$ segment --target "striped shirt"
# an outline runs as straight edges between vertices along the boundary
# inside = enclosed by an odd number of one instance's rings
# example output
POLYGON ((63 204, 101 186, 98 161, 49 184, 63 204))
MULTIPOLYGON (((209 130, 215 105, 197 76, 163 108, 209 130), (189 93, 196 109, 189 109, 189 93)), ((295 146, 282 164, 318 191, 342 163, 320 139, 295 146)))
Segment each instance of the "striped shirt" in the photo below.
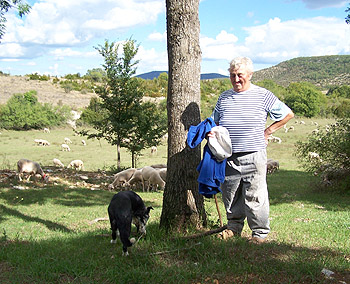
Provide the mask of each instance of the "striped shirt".
POLYGON ((231 89, 224 92, 220 95, 216 105, 212 116, 215 122, 221 126, 225 127, 229 132, 232 144, 233 153, 258 151, 266 148, 264 133, 268 113, 272 119, 278 121, 284 118, 291 110, 271 92, 264 88, 252 84, 249 90, 238 93, 231 89))

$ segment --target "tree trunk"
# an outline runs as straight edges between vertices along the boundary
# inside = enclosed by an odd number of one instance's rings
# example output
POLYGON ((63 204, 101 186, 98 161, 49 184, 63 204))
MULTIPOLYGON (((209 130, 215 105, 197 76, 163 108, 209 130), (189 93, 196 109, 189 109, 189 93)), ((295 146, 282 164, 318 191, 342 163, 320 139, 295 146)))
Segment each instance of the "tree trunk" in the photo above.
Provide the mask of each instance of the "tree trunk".
POLYGON ((191 150, 186 142, 188 129, 192 125, 196 125, 201 122, 200 115, 200 69, 201 53, 199 43, 199 37, 200 27, 198 15, 199 0, 166 0, 167 16, 167 36, 169 72, 167 104, 168 118, 168 144, 167 181, 164 193, 162 213, 160 223, 160 227, 182 231, 189 225, 200 227, 206 220, 203 198, 198 192, 198 185, 197 181, 198 173, 196 169, 200 161, 200 147, 191 150))
POLYGON ((117 169, 119 170, 121 166, 121 158, 120 149, 120 145, 118 142, 117 147, 117 169))

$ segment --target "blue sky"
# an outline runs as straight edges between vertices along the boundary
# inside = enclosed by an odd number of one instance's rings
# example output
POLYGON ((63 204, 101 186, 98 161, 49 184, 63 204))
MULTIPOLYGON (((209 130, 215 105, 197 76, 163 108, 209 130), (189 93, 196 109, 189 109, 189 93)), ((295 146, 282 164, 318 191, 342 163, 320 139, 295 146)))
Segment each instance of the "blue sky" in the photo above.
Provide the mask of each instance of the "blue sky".
MULTIPOLYGON (((34 1, 27 1, 32 6, 31 13, 22 18, 18 18, 13 10, 7 14, 7 31, 0 44, 0 70, 11 75, 22 75, 34 73, 62 76, 71 73, 86 74, 87 70, 101 67, 103 60, 94 47, 104 44, 105 38, 110 41, 121 42, 132 37, 140 45, 137 57, 140 61, 137 71, 138 74, 156 70, 161 71, 167 70, 166 27, 165 0, 46 0, 34 1)), ((225 0, 201 0, 199 7, 199 16, 201 28, 200 43, 202 54, 201 73, 219 73, 227 75, 228 62, 236 56, 247 56, 252 58, 256 70, 272 66, 295 57, 350 54, 350 25, 345 24, 345 11, 350 1, 336 0, 253 0, 247 1, 225 0)))

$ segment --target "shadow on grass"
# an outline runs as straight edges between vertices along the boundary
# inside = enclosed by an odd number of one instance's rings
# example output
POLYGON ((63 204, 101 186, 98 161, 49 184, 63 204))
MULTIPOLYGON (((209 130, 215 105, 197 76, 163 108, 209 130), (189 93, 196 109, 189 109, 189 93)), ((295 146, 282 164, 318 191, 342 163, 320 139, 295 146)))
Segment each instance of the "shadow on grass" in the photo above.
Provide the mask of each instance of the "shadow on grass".
POLYGON ((271 205, 286 203, 291 203, 297 201, 314 203, 327 210, 338 211, 346 211, 350 210, 350 196, 349 192, 335 192, 332 188, 322 187, 320 185, 320 178, 312 175, 312 174, 300 171, 289 171, 281 170, 267 176, 270 201, 271 205))
POLYGON ((129 249, 130 255, 122 258, 122 250, 120 241, 116 244, 110 244, 109 237, 97 230, 88 233, 70 234, 68 238, 29 242, 16 242, 0 241, 0 266, 6 266, 9 273, 2 273, 1 279, 3 283, 11 283, 12 276, 16 275, 17 283, 150 283, 214 283, 216 278, 221 283, 327 283, 320 271, 325 267, 334 271, 338 268, 341 272, 343 255, 339 252, 326 249, 313 249, 302 247, 295 247, 288 244, 268 243, 261 245, 250 244, 245 239, 232 239, 224 241, 212 236, 194 240, 172 239, 159 229, 157 224, 148 227, 148 235, 129 249))
POLYGON ((2 213, 2 218, 7 215, 10 216, 18 218, 28 222, 34 222, 39 223, 44 225, 50 230, 58 230, 64 232, 71 232, 71 230, 63 225, 47 220, 38 217, 34 217, 26 215, 18 211, 19 210, 12 209, 0 204, 0 210, 2 213))

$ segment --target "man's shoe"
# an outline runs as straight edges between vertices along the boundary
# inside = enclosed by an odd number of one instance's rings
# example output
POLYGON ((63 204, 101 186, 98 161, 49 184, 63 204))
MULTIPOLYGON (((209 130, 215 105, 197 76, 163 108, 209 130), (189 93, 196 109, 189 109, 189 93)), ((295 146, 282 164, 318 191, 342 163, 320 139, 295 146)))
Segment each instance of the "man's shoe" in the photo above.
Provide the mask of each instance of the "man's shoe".
POLYGON ((218 237, 224 240, 234 237, 240 237, 241 235, 240 233, 233 231, 229 229, 225 229, 225 230, 218 234, 218 237))
POLYGON ((259 244, 264 243, 266 241, 265 238, 256 237, 252 237, 249 241, 250 243, 259 244))

